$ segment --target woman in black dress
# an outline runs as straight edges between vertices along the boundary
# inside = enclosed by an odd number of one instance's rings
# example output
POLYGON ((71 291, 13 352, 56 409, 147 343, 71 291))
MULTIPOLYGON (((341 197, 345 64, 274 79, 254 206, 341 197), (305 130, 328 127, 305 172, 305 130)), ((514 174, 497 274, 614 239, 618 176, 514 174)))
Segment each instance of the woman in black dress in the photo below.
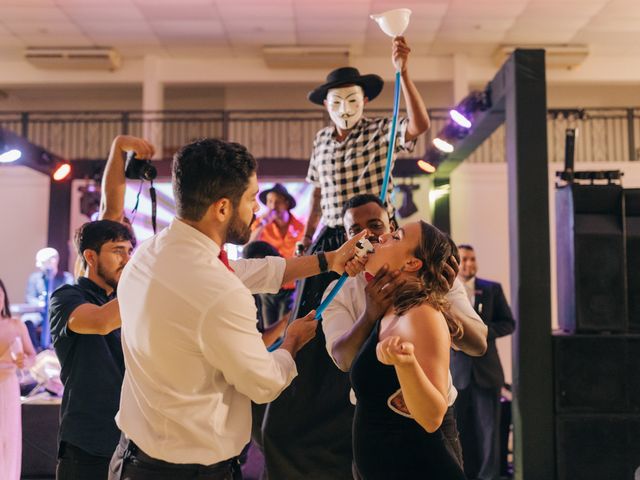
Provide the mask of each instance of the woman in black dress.
POLYGON ((393 305, 376 326, 358 354, 351 369, 351 380, 357 399, 353 436, 355 464, 363 480, 423 479, 464 480, 464 473, 446 446, 443 436, 439 429, 447 409, 447 395, 451 385, 449 370, 449 352, 452 336, 461 335, 461 326, 445 314, 447 307, 444 297, 450 287, 442 274, 447 259, 452 255, 452 242, 436 228, 424 222, 415 222, 381 237, 366 265, 366 270, 373 275, 385 264, 402 272, 406 284, 395 294, 393 305))

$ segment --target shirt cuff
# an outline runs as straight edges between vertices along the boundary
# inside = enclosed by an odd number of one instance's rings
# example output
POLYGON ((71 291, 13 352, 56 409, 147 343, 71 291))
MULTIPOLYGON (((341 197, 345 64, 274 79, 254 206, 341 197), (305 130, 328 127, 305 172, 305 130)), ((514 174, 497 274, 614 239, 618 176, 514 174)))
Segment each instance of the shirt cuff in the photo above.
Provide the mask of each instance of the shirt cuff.
POLYGON ((297 367, 295 362, 291 354, 287 350, 280 348, 272 352, 274 359, 281 365, 286 369, 287 375, 287 386, 298 374, 297 367))

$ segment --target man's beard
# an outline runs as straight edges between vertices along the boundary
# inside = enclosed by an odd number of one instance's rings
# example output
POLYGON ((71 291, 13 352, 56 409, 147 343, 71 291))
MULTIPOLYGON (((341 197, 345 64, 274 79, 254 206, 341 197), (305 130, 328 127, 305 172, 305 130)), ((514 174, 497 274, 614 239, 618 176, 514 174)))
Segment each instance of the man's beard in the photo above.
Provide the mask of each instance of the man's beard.
POLYGON ((256 218, 254 214, 250 223, 246 225, 235 211, 230 221, 228 229, 227 228, 226 242, 238 245, 244 245, 249 241, 251 234, 251 225, 256 218))
POLYGON ((122 272, 123 267, 118 268, 115 272, 107 272, 99 260, 97 267, 97 275, 104 280, 105 283, 115 290, 117 289, 118 282, 120 277, 120 273, 122 272))

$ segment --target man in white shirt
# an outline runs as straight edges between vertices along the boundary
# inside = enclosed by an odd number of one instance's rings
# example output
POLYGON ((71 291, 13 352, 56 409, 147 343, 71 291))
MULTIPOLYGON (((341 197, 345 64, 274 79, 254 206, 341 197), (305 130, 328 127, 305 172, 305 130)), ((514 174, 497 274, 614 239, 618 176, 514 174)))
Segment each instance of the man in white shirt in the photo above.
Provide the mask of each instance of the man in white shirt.
MULTIPOLYGON (((123 272, 118 290, 122 323, 122 340, 126 369, 117 423, 124 435, 112 461, 110 479, 234 479, 241 478, 236 458, 249 439, 251 424, 250 401, 265 403, 275 399, 297 374, 293 358, 299 349, 314 336, 317 323, 311 314, 290 324, 281 348, 271 353, 267 351, 255 326, 256 310, 251 293, 276 293, 283 283, 331 269, 341 274, 353 252, 354 240, 334 252, 289 259, 271 257, 259 260, 239 260, 229 264, 222 246, 227 242, 243 244, 250 238, 250 227, 258 208, 256 197, 258 190, 255 160, 242 145, 204 138, 184 146, 174 157, 172 179, 177 215, 169 227, 140 246, 123 272)), ((353 273, 354 261, 347 268, 353 273)))
MULTIPOLYGON (((347 280, 343 287, 326 309, 323 315, 322 327, 326 340, 327 351, 340 370, 348 372, 354 359, 375 325, 392 304, 394 291, 402 285, 398 272, 390 272, 384 267, 374 278, 367 279, 364 272, 347 280)), ((454 341, 454 347, 474 356, 483 355, 487 347, 487 328, 469 302, 462 283, 455 277, 456 273, 451 267, 449 283, 452 287, 446 298, 450 304, 450 313, 461 322, 464 332, 463 337, 454 341)), ((352 238, 367 229, 370 234, 370 241, 377 241, 378 236, 393 230, 390 224, 388 214, 377 196, 364 194, 353 197, 343 206, 343 217, 347 238, 352 238)), ((461 462, 461 451, 453 411, 450 407, 443 423, 442 429, 453 455, 461 462)), ((451 407, 456 397, 456 390, 452 388, 449 397, 451 407)), ((331 290, 334 284, 330 284, 325 293, 325 297, 331 290)))

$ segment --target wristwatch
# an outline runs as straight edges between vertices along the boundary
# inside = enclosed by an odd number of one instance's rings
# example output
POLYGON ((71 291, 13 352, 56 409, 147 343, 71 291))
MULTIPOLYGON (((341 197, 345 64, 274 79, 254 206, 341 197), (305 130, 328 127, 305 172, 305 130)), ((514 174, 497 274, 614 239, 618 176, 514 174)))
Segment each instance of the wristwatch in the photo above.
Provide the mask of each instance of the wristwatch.
POLYGON ((320 272, 323 273, 327 272, 329 269, 328 262, 326 258, 326 256, 324 252, 320 251, 321 252, 317 252, 316 256, 317 256, 320 272))

